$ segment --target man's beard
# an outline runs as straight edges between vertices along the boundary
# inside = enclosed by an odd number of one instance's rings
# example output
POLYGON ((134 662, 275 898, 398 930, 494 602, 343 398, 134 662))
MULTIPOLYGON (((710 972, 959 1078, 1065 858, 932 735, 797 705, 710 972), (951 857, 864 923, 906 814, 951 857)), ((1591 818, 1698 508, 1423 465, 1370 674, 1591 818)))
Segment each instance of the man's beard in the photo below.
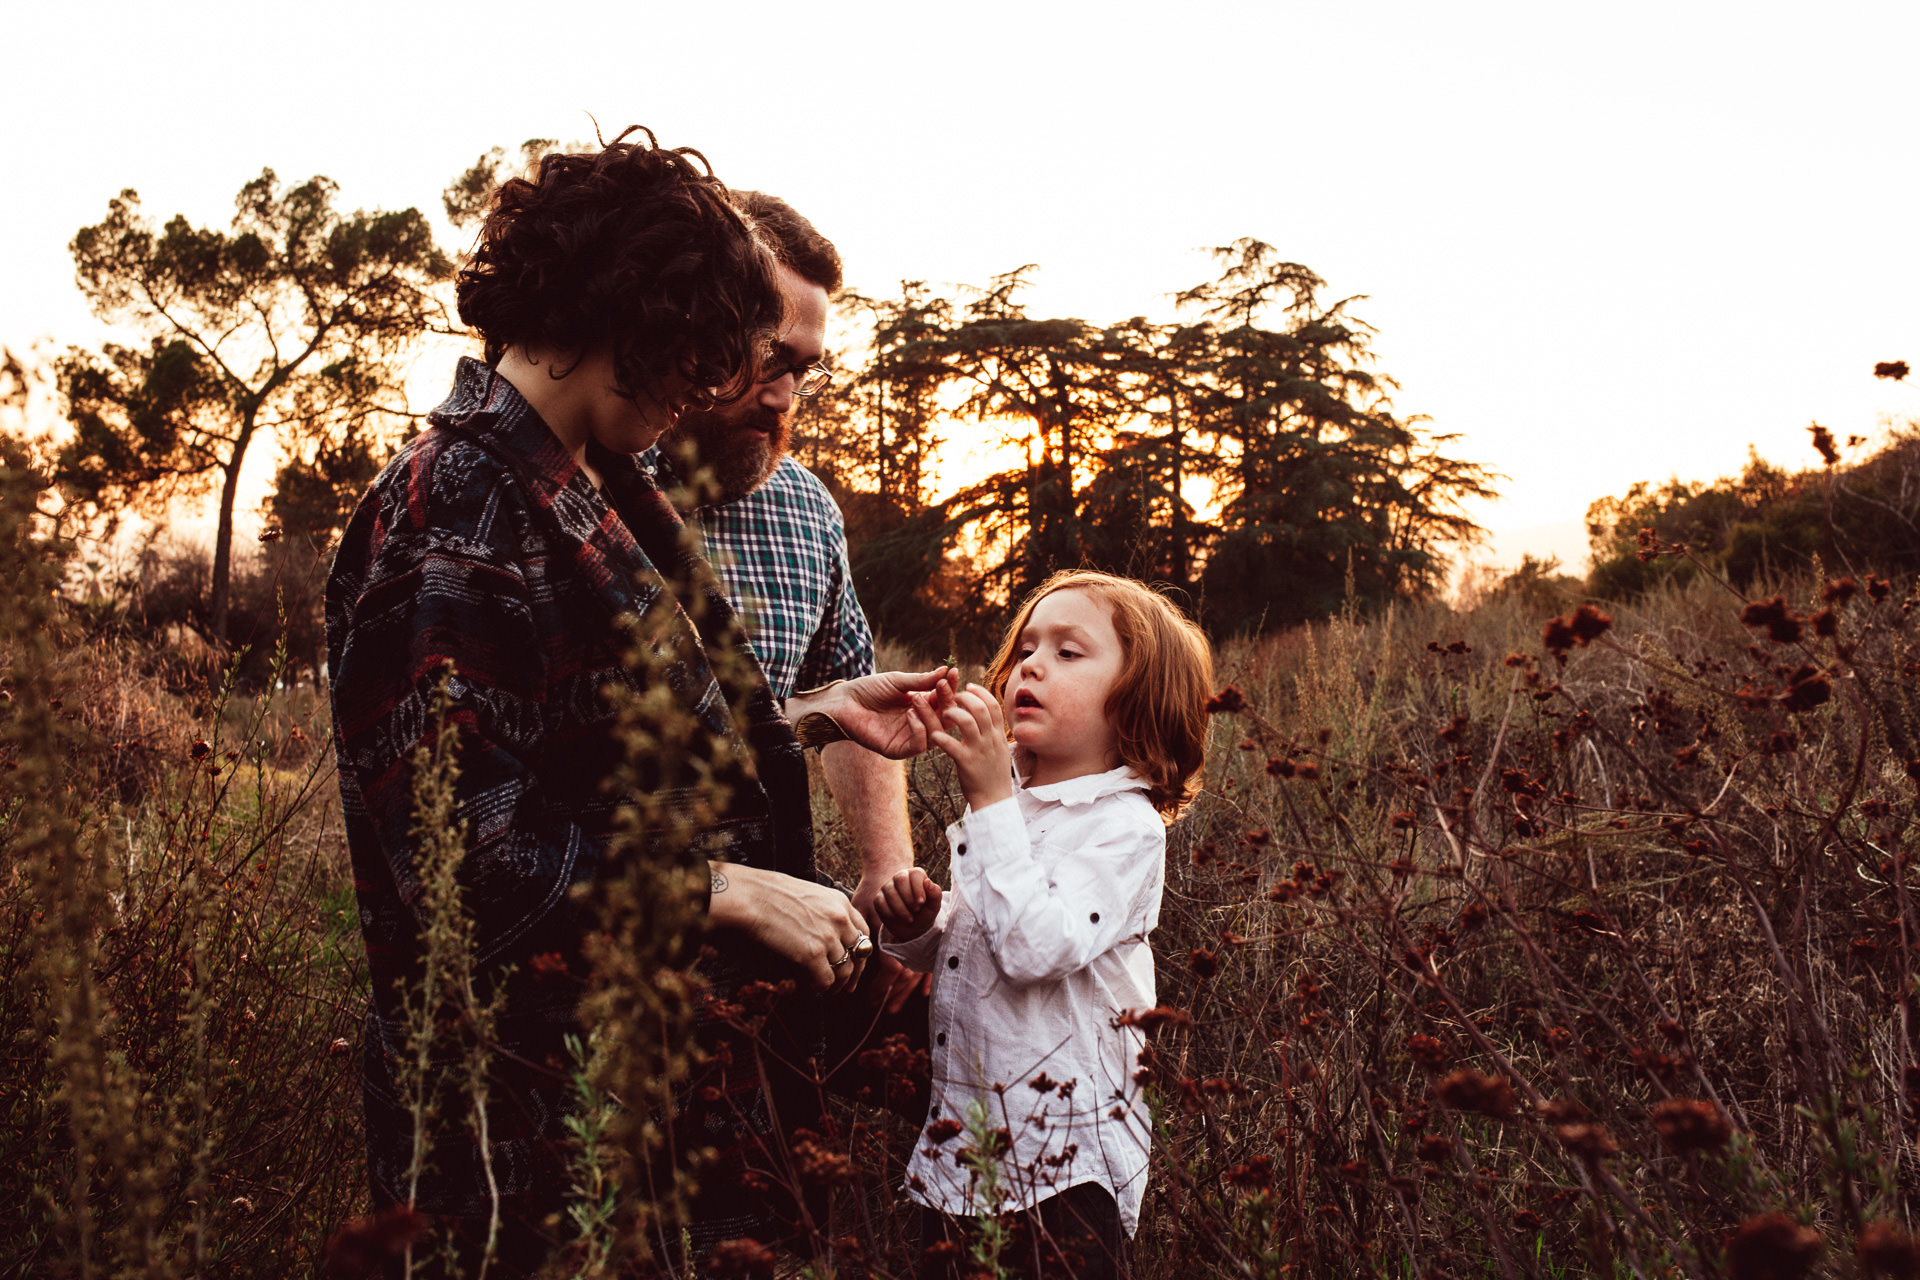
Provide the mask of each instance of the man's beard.
POLYGON ((791 433, 786 416, 758 404, 742 401, 707 413, 687 412, 661 442, 682 479, 691 483, 697 470, 706 470, 717 495, 708 498, 708 486, 701 486, 701 505, 731 502, 742 498, 768 480, 787 450, 791 433), (692 447, 696 459, 683 462, 683 452, 692 447))

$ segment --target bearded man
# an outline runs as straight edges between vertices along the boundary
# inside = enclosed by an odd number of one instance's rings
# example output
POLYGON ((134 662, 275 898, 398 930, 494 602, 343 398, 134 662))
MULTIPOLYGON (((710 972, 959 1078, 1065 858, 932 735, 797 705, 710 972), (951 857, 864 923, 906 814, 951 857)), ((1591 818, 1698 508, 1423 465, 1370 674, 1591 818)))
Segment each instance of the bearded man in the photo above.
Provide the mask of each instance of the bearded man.
MULTIPOLYGON (((745 397, 709 411, 685 413, 644 461, 664 491, 674 492, 747 629, 774 694, 780 698, 870 673, 874 665, 872 633, 852 587, 842 514, 826 485, 787 454, 797 401, 824 389, 832 376, 823 365, 829 297, 842 285, 842 263, 835 246, 785 201, 761 192, 734 191, 730 198, 756 225, 772 248, 787 308, 770 378, 755 385, 745 397), (704 470, 700 484, 683 484, 704 470)), ((902 766, 848 741, 825 746, 820 757, 828 785, 863 857, 853 905, 872 923, 872 900, 895 873, 913 865, 902 766)), ((897 1016, 921 980, 888 958, 875 955, 865 989, 870 1000, 897 1016)), ((924 1038, 924 1021, 911 1025, 924 1038)))

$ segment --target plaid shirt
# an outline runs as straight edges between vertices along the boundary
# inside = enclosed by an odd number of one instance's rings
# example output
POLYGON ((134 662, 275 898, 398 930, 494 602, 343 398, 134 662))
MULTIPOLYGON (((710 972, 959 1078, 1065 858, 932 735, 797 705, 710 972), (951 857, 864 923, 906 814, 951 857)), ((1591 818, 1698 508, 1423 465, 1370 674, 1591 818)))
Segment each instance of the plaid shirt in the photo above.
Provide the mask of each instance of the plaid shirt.
MULTIPOLYGON (((788 455, 762 486, 737 501, 696 509, 691 519, 732 603, 741 615, 776 697, 867 674, 874 667, 873 635, 852 586, 843 516, 825 484, 788 455)), ((642 455, 642 466, 657 473, 663 489, 674 483, 673 473, 657 449, 642 455)))

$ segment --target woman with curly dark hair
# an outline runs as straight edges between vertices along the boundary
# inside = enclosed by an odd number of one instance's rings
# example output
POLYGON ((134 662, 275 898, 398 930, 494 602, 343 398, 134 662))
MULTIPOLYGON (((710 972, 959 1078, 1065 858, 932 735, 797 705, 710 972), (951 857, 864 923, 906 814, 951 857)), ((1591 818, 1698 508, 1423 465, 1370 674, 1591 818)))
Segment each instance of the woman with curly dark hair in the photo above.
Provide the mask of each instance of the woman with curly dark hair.
MULTIPOLYGON (((668 503, 633 459, 688 406, 712 407, 751 388, 782 313, 773 257, 696 151, 662 148, 644 131, 589 155, 546 155, 534 176, 502 185, 457 284, 460 316, 484 338, 486 361, 461 360, 451 395, 369 489, 343 537, 327 587, 328 650, 342 797, 373 991, 364 1045, 368 1154, 376 1201, 424 1212, 469 1269, 493 1239, 494 1275, 531 1274, 563 1235, 569 1034, 577 1034, 591 906, 570 890, 598 876, 622 801, 603 787, 622 755, 605 689, 661 684, 720 757, 751 760, 724 792, 657 791, 659 807, 695 818, 712 873, 709 924, 722 957, 756 954, 814 989, 851 988, 872 945, 847 897, 814 878, 806 774, 798 742, 755 665, 717 657, 748 652, 723 596, 668 503), (456 1107, 428 1126, 422 1162, 399 1068, 406 1046, 404 996, 422 972, 425 947, 411 789, 413 753, 437 736, 433 691, 450 663, 445 721, 459 729, 457 798, 467 846, 459 873, 481 982, 504 993, 493 1049, 484 1150, 456 1107), (648 639, 649 662, 629 668, 626 623, 648 639)), ((865 745, 899 756, 926 746, 905 691, 945 689, 944 673, 870 676, 787 701, 786 715, 821 712, 865 745)), ((751 1138, 769 1132, 751 1052, 717 1056, 732 1074, 691 1092, 679 1124, 741 1165, 751 1138), (725 1113, 692 1114, 702 1096, 728 1099, 725 1113)), ((765 1207, 710 1171, 694 1227, 696 1247, 767 1229, 765 1207)), ((722 962, 707 976, 722 989, 738 975, 722 962)))

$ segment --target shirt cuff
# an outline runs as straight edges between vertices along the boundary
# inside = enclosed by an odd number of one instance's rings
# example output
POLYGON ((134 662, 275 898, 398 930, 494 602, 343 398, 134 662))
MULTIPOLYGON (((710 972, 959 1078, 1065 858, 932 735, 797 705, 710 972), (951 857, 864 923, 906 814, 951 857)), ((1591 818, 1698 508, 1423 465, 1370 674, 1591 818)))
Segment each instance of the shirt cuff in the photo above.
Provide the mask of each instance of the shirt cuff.
POLYGON ((884 925, 881 937, 878 941, 881 952, 891 957, 910 970, 925 973, 931 971, 952 910, 952 897, 944 897, 934 923, 919 937, 905 941, 894 941, 886 937, 884 925))

